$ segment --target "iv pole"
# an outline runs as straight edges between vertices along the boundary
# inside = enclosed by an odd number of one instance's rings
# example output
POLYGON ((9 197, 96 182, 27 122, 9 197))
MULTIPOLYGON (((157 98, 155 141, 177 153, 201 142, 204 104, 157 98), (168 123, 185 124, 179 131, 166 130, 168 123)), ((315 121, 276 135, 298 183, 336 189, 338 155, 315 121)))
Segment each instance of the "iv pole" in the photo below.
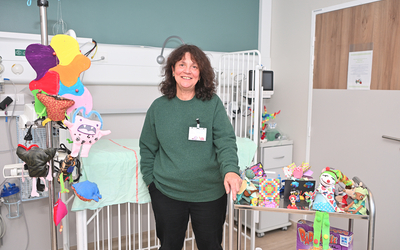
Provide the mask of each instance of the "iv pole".
MULTIPOLYGON (((53 179, 50 181, 48 181, 49 205, 50 225, 51 247, 52 250, 57 250, 57 237, 56 233, 57 229, 55 224, 53 223, 54 213, 53 206, 54 208, 54 181, 53 179)), ((41 41, 41 45, 48 45, 48 41, 47 18, 47 8, 49 5, 47 0, 37 0, 37 4, 39 8, 40 14, 41 41)), ((52 122, 50 121, 45 125, 46 133, 46 148, 52 148, 52 122)), ((51 173, 54 173, 54 163, 52 158, 49 163, 50 163, 50 169, 51 173)))

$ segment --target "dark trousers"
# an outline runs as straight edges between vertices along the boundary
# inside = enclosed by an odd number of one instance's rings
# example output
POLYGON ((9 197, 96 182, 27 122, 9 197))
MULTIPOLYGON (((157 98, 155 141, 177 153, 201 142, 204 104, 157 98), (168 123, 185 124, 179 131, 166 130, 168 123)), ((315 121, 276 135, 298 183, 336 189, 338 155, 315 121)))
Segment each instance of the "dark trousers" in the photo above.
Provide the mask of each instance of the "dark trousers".
POLYGON ((225 220, 226 214, 227 198, 226 194, 214 201, 206 202, 187 202, 174 200, 164 195, 156 188, 153 182, 149 187, 156 224, 156 232, 161 244, 160 250, 181 250, 184 242, 185 234, 190 216, 198 250, 222 250, 223 225, 225 220))

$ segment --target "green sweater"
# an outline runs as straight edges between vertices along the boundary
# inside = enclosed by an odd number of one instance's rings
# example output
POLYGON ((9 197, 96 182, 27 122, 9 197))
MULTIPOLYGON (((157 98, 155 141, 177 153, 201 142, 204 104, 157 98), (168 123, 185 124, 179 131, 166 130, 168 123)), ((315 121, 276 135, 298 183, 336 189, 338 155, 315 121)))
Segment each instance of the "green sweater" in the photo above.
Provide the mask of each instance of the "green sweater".
POLYGON ((155 100, 150 107, 147 113, 140 138, 141 171, 144 182, 148 185, 153 182, 162 193, 171 198, 178 200, 192 202, 203 202, 215 200, 221 197, 225 192, 223 181, 226 172, 239 172, 236 139, 234 132, 223 105, 219 97, 215 94, 211 100, 203 101, 195 97, 188 101, 183 101, 176 97, 169 100, 165 95, 155 100), (199 118, 201 128, 207 128, 206 141, 188 141, 189 127, 197 127, 196 119, 199 118))

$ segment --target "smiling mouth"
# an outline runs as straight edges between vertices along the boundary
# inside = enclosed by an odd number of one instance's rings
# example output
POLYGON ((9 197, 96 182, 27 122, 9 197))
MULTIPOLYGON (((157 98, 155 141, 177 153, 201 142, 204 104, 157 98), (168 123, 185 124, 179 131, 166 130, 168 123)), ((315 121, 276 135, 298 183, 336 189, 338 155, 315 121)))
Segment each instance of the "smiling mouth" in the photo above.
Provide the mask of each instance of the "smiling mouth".
POLYGON ((324 181, 320 181, 322 182, 324 186, 330 186, 331 184, 324 181))
POLYGON ((184 79, 188 79, 189 80, 193 78, 189 77, 183 77, 185 76, 181 77, 184 79))
POLYGON ((83 124, 79 126, 77 130, 78 131, 84 134, 91 135, 95 135, 96 133, 96 129, 95 127, 90 125, 83 124))

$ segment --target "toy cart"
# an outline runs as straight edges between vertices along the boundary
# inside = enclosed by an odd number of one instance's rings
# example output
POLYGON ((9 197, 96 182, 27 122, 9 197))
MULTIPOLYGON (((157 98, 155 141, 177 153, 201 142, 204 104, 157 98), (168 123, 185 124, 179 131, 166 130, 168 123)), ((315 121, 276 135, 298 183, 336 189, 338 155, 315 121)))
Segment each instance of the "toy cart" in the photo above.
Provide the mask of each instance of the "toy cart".
MULTIPOLYGON (((242 235, 242 227, 238 225, 244 225, 243 224, 240 211, 245 210, 261 211, 285 213, 296 214, 313 215, 317 212, 313 210, 306 210, 288 209, 285 203, 281 202, 278 207, 265 207, 245 205, 238 205, 233 203, 232 199, 229 199, 228 210, 228 223, 229 227, 228 232, 228 250, 234 250, 234 231, 237 231, 237 236, 242 235), (238 224, 237 229, 234 228, 234 218, 233 214, 235 210, 239 211, 237 214, 237 218, 238 224)), ((364 220, 368 220, 368 235, 367 250, 373 250, 374 248, 375 227, 376 209, 372 193, 365 184, 363 181, 363 186, 368 189, 368 211, 367 215, 362 215, 342 213, 329 213, 330 217, 334 217, 345 218, 349 220, 349 226, 348 231, 351 232, 353 231, 354 221, 356 219, 364 220)), ((237 237, 237 250, 241 250, 241 241, 242 237, 237 237)), ((362 181, 358 177, 354 177, 353 181, 358 184, 362 181)), ((254 249, 254 243, 253 241, 250 249, 254 249)))

